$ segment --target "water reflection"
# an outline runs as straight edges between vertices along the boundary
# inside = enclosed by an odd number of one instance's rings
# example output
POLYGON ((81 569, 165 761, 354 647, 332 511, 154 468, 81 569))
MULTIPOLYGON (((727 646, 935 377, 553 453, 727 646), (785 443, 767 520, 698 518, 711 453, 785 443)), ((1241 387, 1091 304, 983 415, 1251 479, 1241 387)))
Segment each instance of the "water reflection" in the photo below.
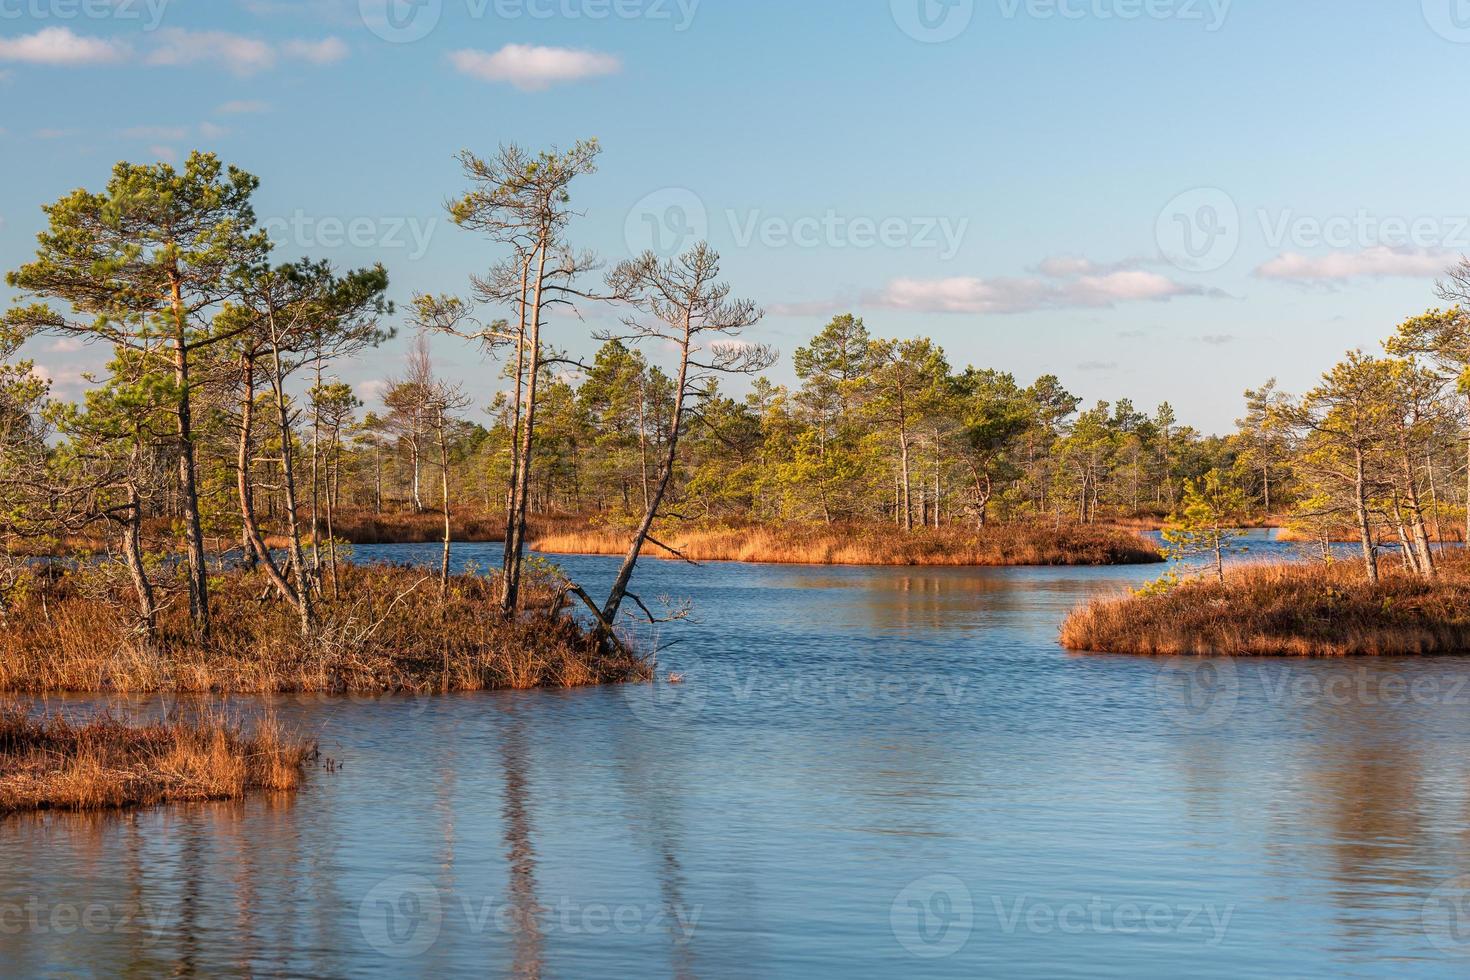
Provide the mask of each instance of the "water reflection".
MULTIPOLYGON (((289 796, 114 816, 20 816, 0 821, 0 960, 15 975, 397 975, 928 976, 1454 974, 1453 936, 1426 927, 1425 905, 1470 867, 1470 669, 1464 659, 1331 664, 1273 661, 1239 664, 1221 709, 1201 720, 1170 700, 1164 661, 1064 655, 1054 642, 1060 616, 1081 597, 1147 581, 1158 569, 824 569, 656 566, 646 570, 645 591, 693 597, 701 618, 680 628, 665 666, 690 676, 683 688, 589 691, 328 702, 286 699, 270 706, 346 765, 289 796), (1104 908, 1231 909, 1223 934, 1061 926, 1043 915, 1096 901, 1104 908), (376 888, 406 879, 441 916, 409 945, 380 942, 376 888), (972 920, 955 949, 938 957, 902 929, 901 913, 953 910, 967 900, 972 920), (92 908, 91 926, 66 926, 92 908)), ((596 583, 613 561, 561 559, 579 580, 596 583)), ((148 715, 176 706, 117 700, 117 710, 148 715)))
POLYGON ((540 978, 544 968, 544 946, 540 923, 543 911, 536 898, 536 858, 529 813, 526 733, 517 708, 512 708, 502 729, 500 741, 500 761, 504 776, 502 815, 509 877, 508 900, 510 911, 509 920, 514 937, 514 960, 512 969, 515 977, 540 978))

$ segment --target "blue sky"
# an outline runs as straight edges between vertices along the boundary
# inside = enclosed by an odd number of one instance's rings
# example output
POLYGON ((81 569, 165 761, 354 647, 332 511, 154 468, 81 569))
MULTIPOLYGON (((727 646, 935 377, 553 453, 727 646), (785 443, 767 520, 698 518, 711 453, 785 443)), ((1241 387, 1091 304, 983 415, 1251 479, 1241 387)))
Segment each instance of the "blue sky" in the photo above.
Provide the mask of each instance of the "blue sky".
MULTIPOLYGON (((1299 392, 1347 348, 1378 343, 1403 318, 1434 304, 1434 274, 1470 246, 1466 132, 1454 101, 1470 76, 1470 4, 1446 0, 495 0, 0 0, 0 267, 14 268, 30 256, 43 204, 78 186, 100 187, 113 161, 175 158, 206 148, 262 177, 257 209, 290 255, 308 253, 348 265, 384 260, 401 306, 417 291, 454 292, 497 257, 488 245, 444 220, 442 202, 464 186, 453 154, 513 140, 535 148, 597 135, 605 147, 601 171, 577 190, 576 242, 615 260, 653 243, 669 248, 704 233, 724 255, 727 279, 771 313, 754 336, 790 353, 836 312, 857 311, 879 336, 933 335, 956 363, 1003 368, 1027 381, 1050 371, 1082 397, 1173 403, 1184 421, 1222 432, 1239 413, 1241 391, 1273 376, 1299 392)), ((39 341, 30 348, 65 396, 76 396, 79 372, 101 356, 39 341)), ((342 369, 370 394, 401 365, 402 342, 342 369)), ((483 391, 491 382, 476 353, 436 340, 444 370, 483 391)), ((557 344, 588 351, 587 328, 609 313, 554 324, 557 344)), ((772 376, 790 381, 789 357, 772 376)))

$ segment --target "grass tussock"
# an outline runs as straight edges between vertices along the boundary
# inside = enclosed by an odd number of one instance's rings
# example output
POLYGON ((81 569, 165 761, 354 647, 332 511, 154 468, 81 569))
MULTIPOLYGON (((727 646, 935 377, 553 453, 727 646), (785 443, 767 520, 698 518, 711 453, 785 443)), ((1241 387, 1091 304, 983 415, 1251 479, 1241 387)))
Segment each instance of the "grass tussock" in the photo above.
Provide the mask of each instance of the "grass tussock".
POLYGON ((135 727, 106 716, 80 725, 60 718, 35 719, 18 710, 0 711, 0 813, 49 809, 80 811, 159 805, 163 803, 234 800, 253 792, 294 790, 301 783, 303 767, 313 748, 285 736, 274 721, 260 721, 251 732, 220 721, 167 723, 135 727))
MULTIPOLYGON (((0 691, 29 693, 74 692, 261 694, 291 693, 352 694, 425 693, 570 687, 645 680, 650 666, 630 655, 606 651, 593 635, 560 611, 547 608, 509 620, 499 616, 493 581, 475 575, 454 578, 446 601, 440 603, 437 576, 408 567, 343 565, 338 599, 329 582, 317 598, 320 625, 312 641, 304 641, 294 608, 274 598, 262 574, 235 571, 213 578, 214 633, 207 647, 193 639, 185 597, 175 588, 159 620, 157 638, 151 645, 139 635, 123 585, 101 583, 90 573, 64 575, 9 613, 0 632, 0 691)), ((548 607, 555 602, 544 586, 532 600, 548 607)))
MULTIPOLYGON (((1163 559, 1157 547, 1134 533, 1103 526, 1032 524, 996 524, 984 530, 949 528, 902 532, 886 526, 835 528, 805 526, 663 531, 655 536, 683 556, 695 561, 727 561, 778 564, 906 566, 1085 566, 1158 563, 1163 559)), ((532 548, 545 553, 619 555, 627 551, 627 534, 596 530, 553 533, 532 539, 532 548)), ((644 552, 652 558, 679 557, 651 544, 644 552)))
POLYGON ((1265 565, 1248 565, 1228 572, 1223 585, 1212 579, 1186 583, 1164 594, 1103 598, 1075 610, 1062 627, 1062 645, 1074 651, 1151 655, 1351 657, 1470 654, 1470 555, 1444 555, 1439 580, 1429 581, 1386 567, 1380 585, 1371 587, 1357 563, 1265 565))

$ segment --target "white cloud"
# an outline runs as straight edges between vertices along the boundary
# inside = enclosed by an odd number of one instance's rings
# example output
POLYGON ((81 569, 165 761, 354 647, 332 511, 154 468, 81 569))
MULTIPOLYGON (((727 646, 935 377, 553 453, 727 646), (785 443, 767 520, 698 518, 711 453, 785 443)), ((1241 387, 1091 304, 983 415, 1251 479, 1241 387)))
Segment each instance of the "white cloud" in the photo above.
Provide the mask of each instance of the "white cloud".
POLYGON ((510 44, 493 53, 469 49, 451 52, 449 58, 456 70, 465 75, 487 81, 506 82, 523 91, 542 91, 556 84, 615 74, 621 70, 621 60, 615 56, 595 52, 560 48, 510 44))
POLYGON ((173 163, 178 161, 179 157, 178 151, 172 147, 161 145, 149 146, 149 153, 165 163, 173 163))
POLYGON ((1034 270, 1049 278, 1071 278, 1085 276, 1105 275, 1114 272, 1135 270, 1145 265, 1158 263, 1158 261, 1134 258, 1111 263, 1101 263, 1080 256, 1056 256, 1045 258, 1034 270))
POLYGON ((201 136, 206 139, 219 139, 229 135, 230 131, 228 128, 206 121, 200 124, 199 131, 201 136))
POLYGON ((288 56, 319 65, 325 65, 340 62, 348 57, 349 49, 345 42, 336 37, 329 37, 318 42, 295 40, 287 42, 281 50, 288 56))
POLYGON ((81 338, 71 337, 53 339, 45 348, 48 352, 57 353, 74 353, 82 350, 85 346, 81 338))
POLYGON ((1008 277, 897 278, 881 290, 856 298, 772 305, 771 313, 793 316, 824 315, 837 307, 868 305, 913 312, 982 315, 987 314, 1016 314, 1048 309, 1107 308, 1126 303, 1167 301, 1179 297, 1224 297, 1223 291, 1183 282, 1138 267, 1146 260, 1132 259, 1104 265, 1081 257, 1048 258, 1037 266, 1035 276, 1008 277))
POLYGON ((247 75, 274 67, 277 55, 269 43, 261 40, 221 31, 197 31, 178 28, 170 28, 159 32, 159 44, 146 56, 146 63, 155 66, 182 66, 205 62, 223 65, 236 74, 247 75))
POLYGON ((218 115, 233 115, 256 114, 268 112, 271 108, 268 102, 253 100, 234 100, 218 106, 215 111, 218 115))
POLYGON ((388 381, 380 379, 373 379, 361 382, 357 386, 357 394, 364 402, 371 404, 380 402, 390 386, 388 381))
MULTIPOLYGON (((292 39, 276 45, 261 39, 224 31, 169 28, 148 34, 149 41, 140 55, 126 42, 79 35, 64 27, 52 27, 27 35, 0 39, 0 61, 67 67, 137 63, 149 66, 219 65, 240 76, 250 75, 273 68, 282 57, 322 66, 339 62, 349 55, 349 47, 337 36, 317 40, 292 39)), ((258 102, 226 103, 237 111, 262 111, 258 102)), ((9 78, 9 72, 2 72, 0 82, 9 78)))
POLYGON ((1435 249, 1415 249, 1374 246, 1358 252, 1339 252, 1313 257, 1293 252, 1284 253, 1259 266, 1254 273, 1257 277, 1308 283, 1329 284, 1359 279, 1404 278, 1432 278, 1454 263, 1457 257, 1454 253, 1435 249))
POLYGON ((893 281, 872 299, 879 306, 916 312, 970 314, 1013 314, 1045 309, 1076 308, 1105 308, 1128 302, 1165 301, 1179 297, 1220 295, 1216 291, 1170 279, 1156 273, 1134 270, 1095 275, 1084 275, 1069 279, 956 277, 933 280, 902 278, 893 281))
POLYGON ((119 63, 128 57, 130 49, 121 42, 81 36, 64 27, 53 27, 43 29, 33 34, 0 39, 0 60, 39 65, 73 67, 119 63))
POLYGON ((53 395, 79 391, 88 383, 84 370, 52 367, 36 362, 32 367, 31 374, 49 385, 53 395))

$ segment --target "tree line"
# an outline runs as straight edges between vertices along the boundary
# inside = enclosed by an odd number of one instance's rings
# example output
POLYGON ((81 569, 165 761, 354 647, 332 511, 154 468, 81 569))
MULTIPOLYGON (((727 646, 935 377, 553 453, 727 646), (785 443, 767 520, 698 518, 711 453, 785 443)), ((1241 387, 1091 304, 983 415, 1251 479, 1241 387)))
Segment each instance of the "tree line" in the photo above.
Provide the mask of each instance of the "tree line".
POLYGON ((1470 379, 1470 263, 1461 263, 1438 288, 1451 305, 1405 322, 1380 354, 1353 352, 1306 395, 1290 397, 1271 382, 1249 393, 1237 432, 1213 437, 1182 424, 1169 404, 1143 411, 1126 398, 1086 405, 1051 374, 1026 383, 1001 370, 954 366, 933 340, 876 337, 859 316, 839 315, 792 355, 797 384, 775 385, 764 376, 778 354, 743 337, 763 312, 720 280, 720 257, 705 243, 671 260, 647 254, 610 265, 575 245, 574 184, 597 169, 597 141, 536 153, 508 145, 489 158, 460 155, 467 189, 448 205, 453 222, 485 241, 485 272, 472 277, 464 295, 416 295, 402 322, 413 335, 403 374, 389 382, 375 412, 337 375, 344 363, 396 336, 383 266, 344 271, 308 257, 279 262, 250 205, 258 179, 199 152, 182 166, 118 164, 101 192, 78 190, 47 206, 35 259, 6 277, 24 298, 0 320, 0 499, 6 559, 0 589, 21 587, 16 556, 63 537, 101 536, 131 584, 141 631, 151 631, 161 602, 186 598, 199 637, 210 635, 210 556, 232 548, 312 635, 317 597, 337 588, 337 520, 342 509, 439 513, 444 525, 441 588, 448 588, 454 513, 472 508, 505 515, 499 602, 507 616, 519 609, 531 517, 558 512, 627 531, 630 546, 609 596, 599 603, 574 588, 607 631, 619 617, 642 551, 666 522, 887 524, 907 532, 1023 520, 1085 523, 1198 512, 1200 486, 1232 501, 1232 521, 1283 515, 1312 537, 1356 536, 1371 578, 1386 536, 1410 568, 1433 577, 1435 542, 1465 528, 1470 379), (77 403, 57 401, 18 351, 38 333, 104 346, 111 360, 77 403), (437 375, 425 337, 452 336, 490 352, 501 368, 466 390, 437 375), (586 332, 580 312, 593 307, 617 310, 616 326, 586 332), (561 350, 590 338, 600 345, 589 362, 561 350), (177 549, 148 546, 158 526, 177 549), (754 379, 737 395, 725 382, 732 375, 754 379), (489 409, 485 425, 466 419, 472 405, 489 409))

